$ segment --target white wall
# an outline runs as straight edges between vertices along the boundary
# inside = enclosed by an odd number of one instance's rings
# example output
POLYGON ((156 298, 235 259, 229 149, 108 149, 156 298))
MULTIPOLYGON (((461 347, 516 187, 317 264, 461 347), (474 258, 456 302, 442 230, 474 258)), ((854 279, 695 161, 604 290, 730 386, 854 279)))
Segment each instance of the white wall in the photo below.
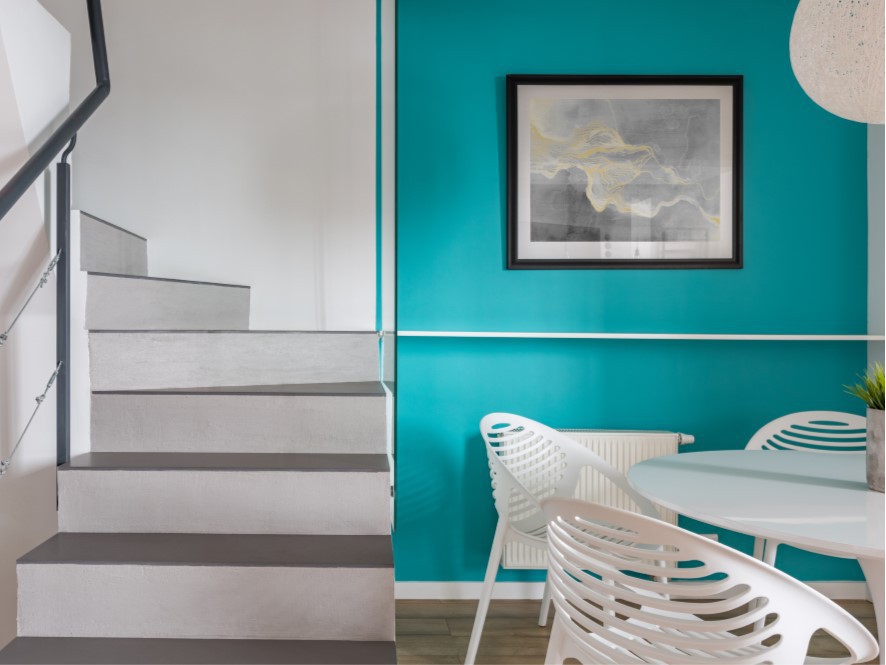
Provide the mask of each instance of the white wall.
MULTIPOLYGON (((868 334, 884 335, 884 302, 886 298, 884 291, 884 254, 886 254, 886 236, 884 232, 884 172, 884 125, 868 125, 868 334)), ((884 342, 869 342, 868 359, 869 363, 884 362, 884 342)))
MULTIPOLYGON (((155 275, 252 285, 252 328, 374 330, 375 324, 375 0, 107 0, 103 1, 112 85, 111 96, 82 133, 75 157, 74 205, 148 238, 150 270, 155 275)), ((95 84, 83 2, 42 0, 74 36, 73 99, 80 100, 95 84)))
MULTIPOLYGON (((381 0, 381 53, 380 64, 381 86, 381 142, 379 146, 381 153, 381 223, 380 264, 381 328, 386 334, 383 339, 382 380, 390 386, 395 380, 396 337, 394 333, 396 325, 396 0, 381 0)), ((388 430, 392 437, 393 425, 388 430)))
MULTIPOLYGON (((0 183, 5 184, 29 156, 29 145, 37 143, 67 106, 70 62, 70 35, 34 0, 0 0, 0 183)), ((0 647, 16 635, 16 559, 53 534, 57 528, 55 469, 55 394, 53 390, 39 411, 7 474, 0 479, 0 647)), ((9 456, 35 405, 34 397, 42 392, 55 366, 55 287, 53 279, 36 295, 11 332, 8 342, 0 348, 0 460, 9 456)), ((49 262, 50 248, 43 221, 52 213, 42 184, 32 187, 0 223, 0 333, 6 330, 49 262)))

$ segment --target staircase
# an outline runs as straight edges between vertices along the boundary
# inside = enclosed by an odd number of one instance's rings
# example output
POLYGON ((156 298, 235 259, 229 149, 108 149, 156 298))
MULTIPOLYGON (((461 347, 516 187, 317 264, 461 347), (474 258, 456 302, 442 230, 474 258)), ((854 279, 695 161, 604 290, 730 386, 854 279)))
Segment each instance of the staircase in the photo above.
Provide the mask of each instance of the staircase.
POLYGON ((81 269, 88 271, 86 317, 89 339, 91 399, 91 453, 77 456, 58 470, 59 533, 18 560, 18 637, 0 653, 0 663, 88 664, 163 663, 395 663, 393 563, 390 533, 390 473, 386 451, 385 393, 378 379, 378 347, 376 333, 266 332, 249 330, 249 287, 147 277, 147 240, 85 214, 81 218, 81 269))

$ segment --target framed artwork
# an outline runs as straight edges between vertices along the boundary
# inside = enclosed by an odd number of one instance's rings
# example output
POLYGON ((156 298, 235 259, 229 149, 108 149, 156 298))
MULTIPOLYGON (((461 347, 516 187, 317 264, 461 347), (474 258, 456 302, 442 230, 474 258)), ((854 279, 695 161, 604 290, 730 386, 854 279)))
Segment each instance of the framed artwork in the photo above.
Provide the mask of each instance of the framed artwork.
POLYGON ((509 269, 620 268, 741 268, 742 76, 595 76, 511 75, 507 76, 508 264, 509 269))

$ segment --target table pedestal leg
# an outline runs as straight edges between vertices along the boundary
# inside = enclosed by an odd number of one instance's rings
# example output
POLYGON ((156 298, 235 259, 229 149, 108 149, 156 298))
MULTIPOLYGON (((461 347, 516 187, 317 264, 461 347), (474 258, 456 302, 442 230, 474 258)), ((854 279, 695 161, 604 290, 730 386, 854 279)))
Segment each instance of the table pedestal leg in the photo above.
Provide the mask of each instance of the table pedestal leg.
POLYGON ((884 655, 884 585, 886 581, 884 577, 884 559, 858 559, 866 579, 874 607, 877 625, 880 654, 879 659, 880 664, 886 662, 886 655, 884 655))

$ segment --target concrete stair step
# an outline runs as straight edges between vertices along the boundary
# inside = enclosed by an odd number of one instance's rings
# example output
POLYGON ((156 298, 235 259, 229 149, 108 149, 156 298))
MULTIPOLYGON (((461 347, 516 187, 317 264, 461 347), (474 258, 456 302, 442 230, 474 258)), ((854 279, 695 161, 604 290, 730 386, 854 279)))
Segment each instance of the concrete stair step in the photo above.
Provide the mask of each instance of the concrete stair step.
POLYGON ((86 213, 80 212, 80 269, 84 271, 104 272, 128 275, 148 275, 147 248, 147 239, 86 213))
POLYGON ((130 534, 60 533, 18 560, 19 637, 68 637, 206 639, 347 640, 389 641, 394 639, 393 555, 389 536, 256 535, 137 533, 130 534))
POLYGON ((96 638, 20 638, 16 639, 0 652, 0 664, 87 665, 364 665, 396 664, 396 649, 393 641, 322 641, 300 640, 249 640, 96 638))
POLYGON ((58 469, 59 529, 66 532, 135 532, 293 534, 388 534, 390 529, 390 473, 386 454, 217 453, 92 453, 76 457, 58 469))
POLYGON ((196 281, 91 272, 87 275, 86 327, 91 330, 192 330, 196 328, 231 330, 246 330, 249 325, 250 287, 196 281))
POLYGON ((384 453, 386 449, 386 394, 379 381, 269 386, 241 386, 93 392, 92 397, 92 451, 97 452, 145 452, 368 453, 384 453))
POLYGON ((375 332, 220 331, 96 331, 89 334, 91 387, 95 391, 182 388, 197 386, 227 386, 378 381, 379 376, 378 339, 375 332))

